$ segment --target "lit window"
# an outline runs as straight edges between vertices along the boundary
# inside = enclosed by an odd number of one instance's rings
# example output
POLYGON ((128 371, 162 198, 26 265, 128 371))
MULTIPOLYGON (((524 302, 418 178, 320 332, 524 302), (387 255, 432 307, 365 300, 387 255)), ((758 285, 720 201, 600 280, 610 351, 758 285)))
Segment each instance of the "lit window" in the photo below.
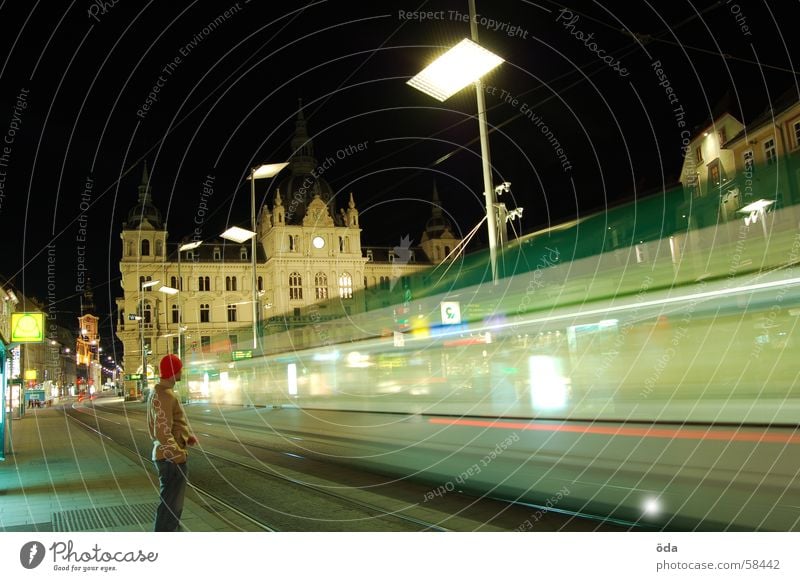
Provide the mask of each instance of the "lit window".
POLYGON ((289 275, 289 298, 293 300, 302 300, 302 276, 298 273, 294 272, 289 275))
POLYGON ((328 282, 326 274, 322 273, 317 273, 315 276, 315 298, 318 300, 323 300, 328 298, 328 282))
POLYGON ((352 277, 347 273, 342 273, 339 277, 339 286, 340 298, 345 299, 351 299, 353 295, 353 288, 352 277))
POLYGON ((764 142, 764 150, 766 162, 767 165, 771 165, 777 163, 777 154, 776 150, 775 141, 772 137, 764 142))

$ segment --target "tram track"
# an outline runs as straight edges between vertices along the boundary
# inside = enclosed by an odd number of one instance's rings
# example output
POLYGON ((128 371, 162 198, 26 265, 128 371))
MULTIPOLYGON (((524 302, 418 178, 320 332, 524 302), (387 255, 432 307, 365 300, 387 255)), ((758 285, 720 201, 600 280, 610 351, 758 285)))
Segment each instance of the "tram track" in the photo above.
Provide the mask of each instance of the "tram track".
MULTIPOLYGON (((251 523, 259 529, 267 531, 304 530, 314 529, 321 522, 326 523, 322 530, 331 530, 331 526, 338 522, 351 530, 360 530, 364 524, 367 530, 396 530, 445 532, 451 530, 419 518, 383 508, 372 503, 346 496, 310 483, 255 466, 246 462, 205 449, 199 454, 193 455, 192 470, 189 485, 198 495, 205 497, 251 523), (267 478, 280 487, 291 487, 295 491, 302 490, 307 497, 314 494, 317 498, 304 498, 300 504, 310 507, 317 507, 324 503, 336 514, 342 513, 340 517, 329 519, 311 514, 295 514, 290 510, 282 510, 262 504, 259 498, 243 489, 243 482, 253 482, 253 474, 261 483, 267 478), (235 503, 225 499, 218 492, 220 486, 197 484, 204 481, 222 485, 236 482, 235 494, 241 502, 235 503), (254 514, 271 512, 279 517, 280 524, 273 523, 273 519, 254 518, 254 514), (210 465, 198 470, 201 456, 210 465), (224 475, 232 473, 240 477, 233 479, 224 475)), ((114 421, 84 407, 81 411, 75 408, 68 410, 67 416, 83 428, 93 432, 140 462, 150 462, 149 458, 134 446, 125 444, 100 427, 100 422, 114 421), (76 417, 76 413, 90 414, 94 420, 94 426, 76 417)), ((254 443, 246 443, 239 440, 237 444, 241 446, 259 448, 272 453, 276 452, 254 443)), ((225 438, 232 443, 236 440, 225 438)))

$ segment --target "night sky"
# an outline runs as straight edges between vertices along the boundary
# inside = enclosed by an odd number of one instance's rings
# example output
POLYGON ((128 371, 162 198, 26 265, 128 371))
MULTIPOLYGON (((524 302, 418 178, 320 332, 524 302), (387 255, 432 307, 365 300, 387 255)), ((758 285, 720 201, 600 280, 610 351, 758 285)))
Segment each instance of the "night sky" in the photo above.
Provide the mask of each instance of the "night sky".
MULTIPOLYGON (((468 232, 484 213, 474 90, 468 88, 442 104, 404 84, 433 58, 469 34, 467 1, 351 2, 347 1, 295 2, 32 2, 0 0, 0 217, 6 252, 0 272, 28 294, 46 299, 48 255, 56 270, 55 294, 62 323, 74 327, 78 309, 79 264, 85 264, 92 283, 104 338, 113 336, 113 299, 123 293, 119 285, 120 231, 127 212, 135 203, 144 159, 149 165, 154 201, 166 218, 171 242, 200 228, 204 238, 215 237, 229 225, 248 225, 249 187, 244 179, 250 165, 287 160, 300 98, 319 162, 332 158, 322 175, 336 191, 340 208, 352 191, 361 214, 364 244, 395 245, 408 234, 416 245, 428 215, 433 180, 459 232, 468 232), (211 175, 214 195, 203 197, 203 184, 211 175)), ((521 228, 524 233, 674 186, 682 163, 681 132, 708 124, 721 102, 743 122, 752 119, 786 90, 798 90, 792 62, 800 43, 792 26, 800 16, 797 2, 566 2, 512 0, 478 1, 480 43, 507 61, 485 78, 494 182, 511 181, 513 191, 502 199, 510 208, 525 207, 521 228)), ((276 182, 259 181, 258 200, 271 203, 276 182)), ((485 246, 485 234, 471 248, 485 246)))

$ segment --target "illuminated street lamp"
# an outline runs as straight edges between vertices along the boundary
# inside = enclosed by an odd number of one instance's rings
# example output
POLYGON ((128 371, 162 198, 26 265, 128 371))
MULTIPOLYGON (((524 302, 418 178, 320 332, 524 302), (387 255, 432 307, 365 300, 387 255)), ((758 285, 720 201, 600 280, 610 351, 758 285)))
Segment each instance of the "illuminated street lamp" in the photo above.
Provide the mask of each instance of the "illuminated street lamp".
POLYGON ((257 332, 258 318, 257 295, 256 250, 256 217, 255 194, 255 179, 272 178, 288 165, 288 162, 273 164, 266 164, 252 168, 249 177, 251 184, 251 231, 235 226, 230 228, 221 234, 221 237, 240 244, 251 239, 252 293, 252 316, 253 348, 257 350, 257 332))
POLYGON ((491 172, 485 101, 481 77, 502 63, 503 59, 477 44, 478 34, 474 0, 469 0, 471 35, 473 40, 465 39, 436 60, 414 77, 408 81, 409 85, 441 101, 445 100, 455 93, 469 85, 474 83, 476 90, 481 152, 491 267, 493 283, 497 284, 498 279, 497 262, 497 218, 491 172))
POLYGON ((147 356, 145 347, 144 330, 145 321, 144 316, 144 297, 142 293, 145 289, 150 288, 160 283, 159 280, 143 281, 140 286, 140 306, 141 316, 134 317, 140 321, 140 335, 142 362, 142 376, 140 380, 140 387, 143 395, 148 384, 147 361, 147 356))
MULTIPOLYGON (((202 245, 203 241, 192 241, 194 242, 180 244, 178 248, 178 282, 179 290, 183 290, 183 283, 181 271, 181 252, 193 250, 202 245)), ((178 331, 178 358, 182 360, 182 344, 183 322, 184 307, 183 300, 183 294, 179 298, 178 331)))

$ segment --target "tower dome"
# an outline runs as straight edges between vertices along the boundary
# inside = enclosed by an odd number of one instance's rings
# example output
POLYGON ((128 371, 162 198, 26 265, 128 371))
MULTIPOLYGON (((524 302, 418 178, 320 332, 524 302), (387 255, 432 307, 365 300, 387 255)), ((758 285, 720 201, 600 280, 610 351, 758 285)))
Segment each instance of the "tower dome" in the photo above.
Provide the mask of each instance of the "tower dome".
POLYGON ((149 182, 149 176, 146 161, 143 170, 142 181, 138 188, 139 195, 137 205, 130 209, 127 217, 127 221, 123 223, 123 228, 131 230, 140 228, 143 223, 147 222, 155 229, 162 230, 165 228, 162 217, 160 212, 153 203, 151 193, 149 182))
POLYGON ((335 192, 328 182, 317 172, 318 164, 313 151, 313 142, 307 131, 306 121, 304 117, 302 102, 299 102, 299 108, 295 124, 295 133, 291 141, 292 153, 289 163, 290 175, 283 179, 278 186, 285 200, 284 206, 286 210, 285 218, 288 225, 297 225, 302 224, 308 207, 317 194, 328 207, 329 213, 336 221, 340 220, 335 210, 334 199, 335 192))

